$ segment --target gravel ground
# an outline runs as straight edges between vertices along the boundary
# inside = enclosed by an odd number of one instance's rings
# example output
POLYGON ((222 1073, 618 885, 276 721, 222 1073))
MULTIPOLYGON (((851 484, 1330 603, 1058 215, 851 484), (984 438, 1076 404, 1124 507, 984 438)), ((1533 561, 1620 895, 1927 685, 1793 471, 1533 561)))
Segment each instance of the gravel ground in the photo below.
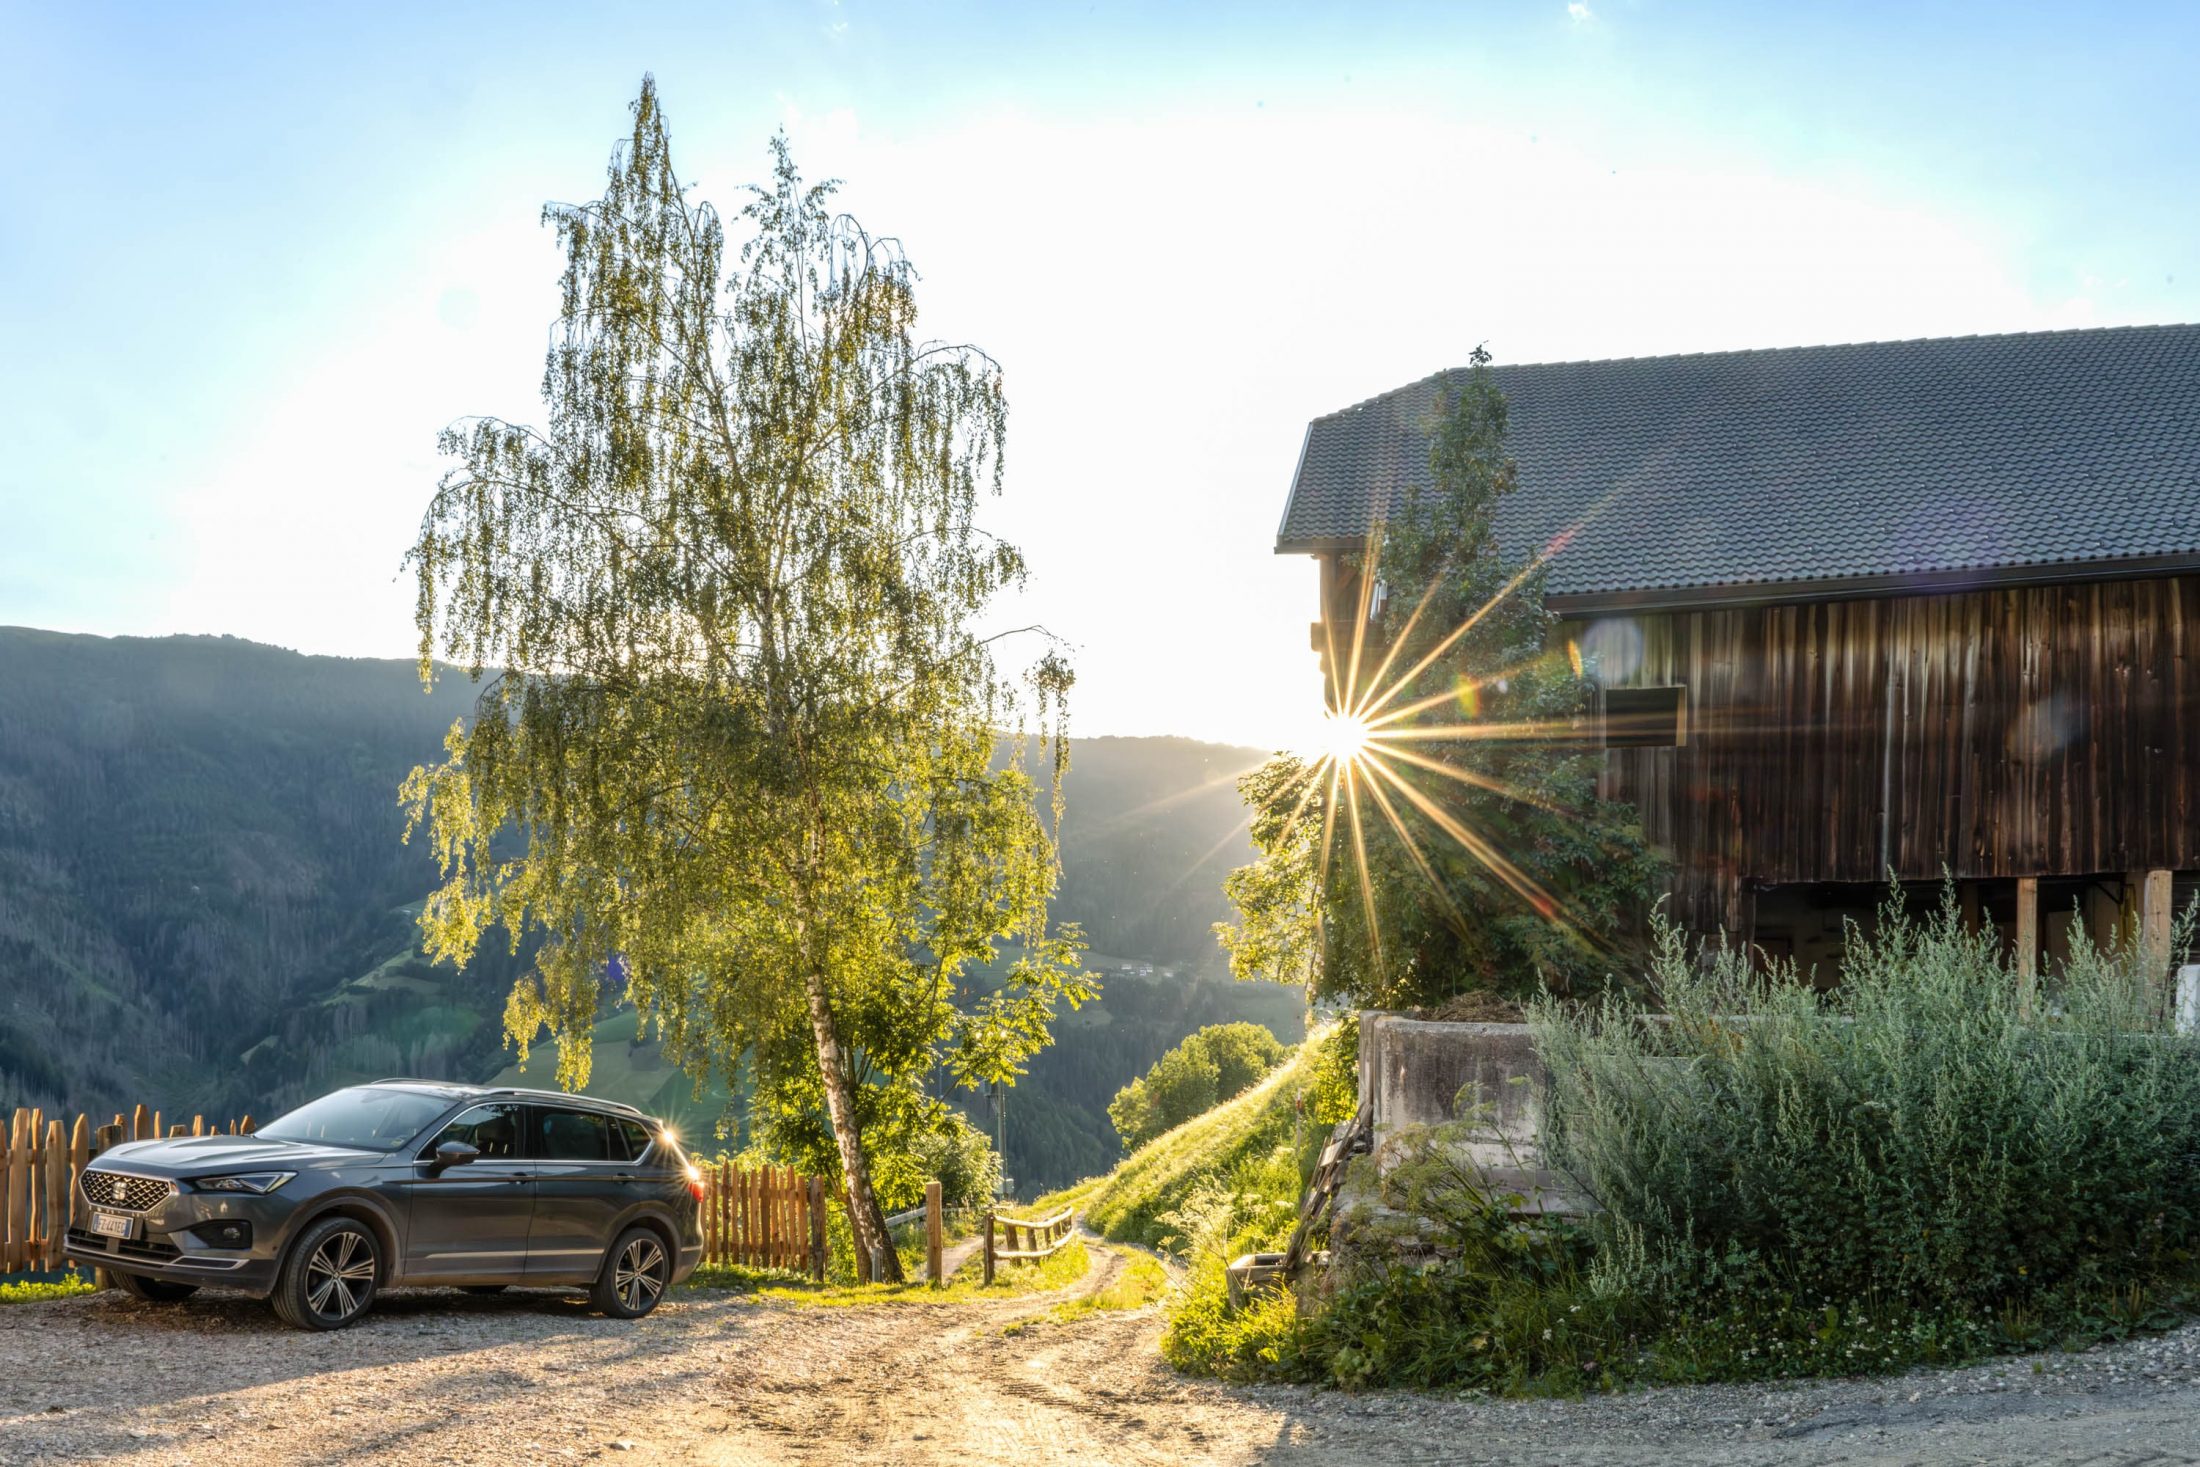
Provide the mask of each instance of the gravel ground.
MULTIPOLYGON (((623 1463, 1171 1464, 1517 1463, 1526 1464, 2046 1463, 2109 1467, 2200 1462, 2200 1326, 2084 1354, 2016 1359, 1967 1370, 1781 1388, 1700 1387, 1564 1402, 1230 1388, 1177 1378, 1156 1357, 1157 1311, 1098 1315, 1002 1334, 1063 1296, 1034 1296, 970 1306, 793 1307, 687 1290, 639 1324, 598 1320, 561 1295, 520 1291, 488 1299, 437 1291, 386 1295, 362 1325, 330 1336, 286 1331, 258 1302, 210 1294, 181 1305, 145 1306, 111 1294, 0 1309, 0 1462, 475 1464, 603 1459, 623 1463)), ((1101 1287, 1124 1266, 1121 1255, 1095 1248, 1096 1268, 1069 1296, 1101 1287)))

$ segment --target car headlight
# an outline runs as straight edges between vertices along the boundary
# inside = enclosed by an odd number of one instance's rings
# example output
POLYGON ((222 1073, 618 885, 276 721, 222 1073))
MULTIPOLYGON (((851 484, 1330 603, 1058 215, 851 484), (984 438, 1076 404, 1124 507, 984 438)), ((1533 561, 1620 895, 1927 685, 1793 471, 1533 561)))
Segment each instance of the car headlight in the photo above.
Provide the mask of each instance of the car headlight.
POLYGON ((296 1173, 285 1171, 248 1173, 194 1179, 191 1184, 195 1190, 206 1192, 236 1192, 262 1194, 274 1192, 294 1177, 296 1173))

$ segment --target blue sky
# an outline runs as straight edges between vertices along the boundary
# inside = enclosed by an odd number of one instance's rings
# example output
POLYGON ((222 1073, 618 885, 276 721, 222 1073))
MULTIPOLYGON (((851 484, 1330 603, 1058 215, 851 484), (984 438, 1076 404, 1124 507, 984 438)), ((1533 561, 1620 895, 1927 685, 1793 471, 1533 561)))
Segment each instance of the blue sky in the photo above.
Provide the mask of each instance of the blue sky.
POLYGON ((851 3, 604 7, 0 7, 0 622, 106 633, 229 632, 311 651, 405 656, 413 634, 399 561, 436 475, 435 430, 470 412, 532 417, 557 264, 540 204, 594 196, 642 72, 658 76, 682 173, 719 202, 763 170, 770 132, 784 126, 808 172, 843 176, 850 208, 908 243, 933 331, 987 346, 1009 372, 1010 488, 993 521, 1031 554, 1033 591, 1001 619, 1039 617, 1076 645, 1082 732, 1181 733, 1262 744, 1301 739, 1319 710, 1310 568, 1269 548, 1306 419, 1463 359, 1477 340, 1510 362, 2200 317, 2200 8, 1621 3, 1403 6, 885 6, 851 3))

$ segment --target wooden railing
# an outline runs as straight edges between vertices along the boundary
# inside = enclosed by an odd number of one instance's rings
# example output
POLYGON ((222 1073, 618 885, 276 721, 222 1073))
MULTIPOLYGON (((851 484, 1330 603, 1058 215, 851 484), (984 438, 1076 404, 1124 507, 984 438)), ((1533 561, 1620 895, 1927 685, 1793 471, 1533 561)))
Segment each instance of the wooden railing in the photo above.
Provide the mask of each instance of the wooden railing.
POLYGON ((702 1201, 706 1263, 790 1269, 823 1280, 826 1260, 825 1192, 821 1178, 801 1176, 790 1168, 768 1167, 751 1171, 724 1162, 700 1165, 705 1189, 702 1201))
POLYGON ((0 1272, 64 1268, 63 1243, 66 1229, 81 1222, 86 1209, 76 1180, 101 1150, 128 1140, 152 1139, 164 1135, 249 1134, 254 1124, 250 1116, 223 1125, 195 1115, 190 1125, 173 1124, 164 1133, 162 1113, 139 1106, 127 1118, 119 1113, 103 1125, 80 1113, 66 1128, 60 1118, 47 1119, 41 1110, 19 1108, 14 1112, 0 1161, 0 1228, 0 1272))
POLYGON ((1073 1209, 1065 1208, 1043 1219, 1027 1220, 999 1217, 990 1209, 986 1215, 983 1237, 983 1283, 993 1284, 997 1262, 1033 1261, 1045 1258, 1057 1251, 1074 1235, 1075 1221, 1073 1209))

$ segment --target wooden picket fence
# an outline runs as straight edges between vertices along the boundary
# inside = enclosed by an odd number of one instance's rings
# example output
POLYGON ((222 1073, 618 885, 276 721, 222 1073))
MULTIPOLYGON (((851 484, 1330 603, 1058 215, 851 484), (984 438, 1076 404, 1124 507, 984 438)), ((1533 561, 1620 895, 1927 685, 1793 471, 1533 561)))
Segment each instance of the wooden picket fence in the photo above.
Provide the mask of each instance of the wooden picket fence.
POLYGON ((826 1215, 823 1179, 798 1175, 791 1166, 746 1170, 727 1162, 701 1165, 705 1188, 702 1202, 706 1263, 790 1269, 823 1280, 826 1262, 826 1215))
POLYGON ((60 1118, 48 1119, 40 1109, 15 1109, 0 1162, 0 1218, 4 1218, 4 1238, 0 1238, 0 1273, 65 1267, 62 1246, 67 1229, 84 1221, 85 1206, 76 1179, 102 1148, 126 1141, 164 1136, 249 1133, 255 1124, 249 1116, 223 1126, 196 1115, 190 1125, 174 1124, 164 1130, 162 1114, 139 1104, 128 1117, 116 1113, 111 1123, 99 1124, 81 1113, 66 1128, 60 1118))

